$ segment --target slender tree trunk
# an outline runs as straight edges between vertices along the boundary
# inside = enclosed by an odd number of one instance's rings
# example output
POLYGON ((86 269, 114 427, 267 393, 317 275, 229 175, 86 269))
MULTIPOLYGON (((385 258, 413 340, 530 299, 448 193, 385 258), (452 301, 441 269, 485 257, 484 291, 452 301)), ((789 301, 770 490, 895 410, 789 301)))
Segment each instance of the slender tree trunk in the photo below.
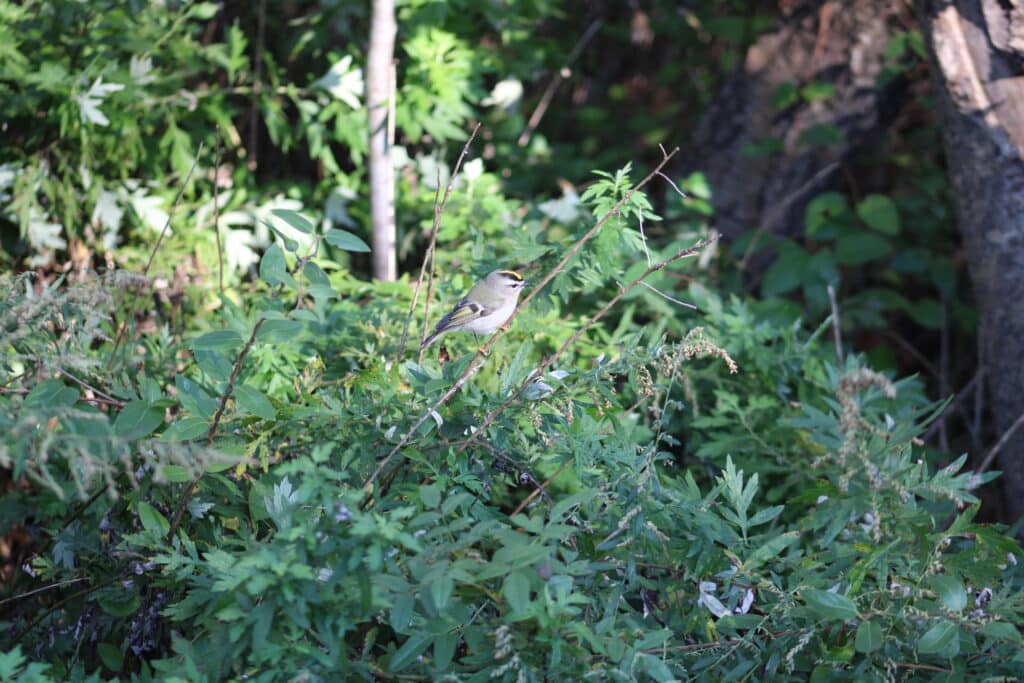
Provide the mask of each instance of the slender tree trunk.
POLYGON ((764 34, 752 46, 702 118, 683 154, 684 171, 704 171, 712 188, 716 227, 728 239, 753 228, 766 233, 792 234, 801 231, 806 203, 831 183, 848 157, 857 151, 882 123, 882 103, 900 90, 899 82, 880 86, 877 80, 886 62, 885 50, 890 40, 910 16, 903 4, 892 0, 804 0, 794 3, 775 29, 764 34), (831 85, 835 92, 824 98, 801 97, 801 89, 819 82, 831 85), (837 136, 829 145, 820 143, 821 134, 837 136), (787 87, 792 96, 779 99, 787 87))
POLYGON ((394 90, 392 79, 392 64, 397 27, 394 0, 373 0, 370 37, 366 74, 366 84, 369 126, 369 174, 374 278, 390 281, 397 279, 396 230, 395 224, 393 168, 389 130, 389 113, 394 90))
MULTIPOLYGON (((1024 412, 1024 159, 1024 78, 1020 66, 1024 57, 1024 5, 996 0, 917 0, 921 23, 931 47, 933 75, 938 87, 949 175, 957 198, 959 226, 963 235, 980 315, 982 349, 995 426, 1004 435, 1024 412)), ((1005 503, 1012 521, 1024 513, 1024 428, 1012 433, 1000 452, 999 459, 1004 475, 1005 503)))

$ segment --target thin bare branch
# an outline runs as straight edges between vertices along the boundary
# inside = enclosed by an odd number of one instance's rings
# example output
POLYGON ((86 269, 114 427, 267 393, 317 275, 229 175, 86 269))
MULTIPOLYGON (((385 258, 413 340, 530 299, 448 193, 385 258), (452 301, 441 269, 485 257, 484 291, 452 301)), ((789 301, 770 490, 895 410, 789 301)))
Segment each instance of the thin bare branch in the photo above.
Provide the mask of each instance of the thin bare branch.
POLYGON ((516 143, 521 147, 525 147, 545 114, 559 85, 570 73, 569 68, 603 24, 603 20, 598 19, 591 23, 581 36, 563 64, 552 78, 531 115, 526 127, 516 143))
MULTIPOLYGON (((680 300, 656 288, 645 281, 641 281, 639 284, 654 292, 663 298, 673 303, 695 310, 699 310, 696 305, 680 300)), ((622 286, 620 282, 620 286, 622 286)))
MULTIPOLYGON (((396 358, 396 364, 404 353, 412 318, 418 302, 418 298, 429 263, 431 276, 426 301, 427 312, 429 312, 430 291, 433 280, 433 261, 437 236, 440 226, 441 219, 446 207, 462 164, 481 125, 478 121, 475 125, 456 162, 444 192, 444 196, 438 201, 440 194, 440 183, 439 178, 435 189, 434 218, 429 245, 425 253, 410 307, 405 323, 396 358)), ((423 338, 426 336, 426 324, 425 320, 423 338)))

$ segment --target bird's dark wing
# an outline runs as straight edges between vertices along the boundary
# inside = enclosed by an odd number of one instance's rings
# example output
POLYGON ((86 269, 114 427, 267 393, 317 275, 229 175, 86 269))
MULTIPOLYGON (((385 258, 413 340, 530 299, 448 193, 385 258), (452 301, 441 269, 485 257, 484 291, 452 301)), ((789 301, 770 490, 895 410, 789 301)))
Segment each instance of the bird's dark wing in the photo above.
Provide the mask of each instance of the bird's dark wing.
POLYGON ((435 332, 439 333, 466 323, 475 319, 486 316, 489 312, 483 305, 463 298, 450 312, 440 319, 435 328, 435 332))

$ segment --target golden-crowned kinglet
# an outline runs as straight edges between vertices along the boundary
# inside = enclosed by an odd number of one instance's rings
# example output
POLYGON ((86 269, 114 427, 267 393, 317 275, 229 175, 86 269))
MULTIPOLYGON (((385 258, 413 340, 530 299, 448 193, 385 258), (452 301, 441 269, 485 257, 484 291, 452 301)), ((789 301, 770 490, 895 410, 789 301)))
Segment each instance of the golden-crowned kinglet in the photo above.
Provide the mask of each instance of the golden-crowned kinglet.
POLYGON ((426 348, 444 334, 451 331, 469 331, 481 335, 489 335, 508 320, 516 309, 520 292, 528 284, 519 273, 511 270, 495 270, 473 286, 467 295, 458 302, 455 307, 438 322, 433 333, 422 342, 421 349, 426 348))

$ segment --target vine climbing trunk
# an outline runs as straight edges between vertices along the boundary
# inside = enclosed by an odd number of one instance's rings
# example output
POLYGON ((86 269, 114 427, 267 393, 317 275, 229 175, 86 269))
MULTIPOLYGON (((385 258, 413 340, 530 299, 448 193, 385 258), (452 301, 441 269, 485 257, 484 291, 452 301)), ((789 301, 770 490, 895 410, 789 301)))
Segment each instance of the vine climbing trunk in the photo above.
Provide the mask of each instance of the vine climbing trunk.
POLYGON ((374 278, 390 281, 397 279, 396 231, 394 207, 394 190, 390 112, 393 108, 394 84, 392 64, 397 27, 394 0, 373 0, 369 49, 367 58, 366 85, 369 131, 369 174, 374 278))
POLYGON ((1013 430, 1024 410, 1024 199, 1024 77, 1019 66, 1024 58, 1024 6, 995 0, 917 0, 920 22, 930 44, 932 72, 938 89, 948 169, 957 204, 959 226, 963 236, 980 316, 980 346, 996 429, 1003 438, 998 462, 1004 473, 1005 505, 1011 521, 1024 514, 1024 429, 1013 430))

